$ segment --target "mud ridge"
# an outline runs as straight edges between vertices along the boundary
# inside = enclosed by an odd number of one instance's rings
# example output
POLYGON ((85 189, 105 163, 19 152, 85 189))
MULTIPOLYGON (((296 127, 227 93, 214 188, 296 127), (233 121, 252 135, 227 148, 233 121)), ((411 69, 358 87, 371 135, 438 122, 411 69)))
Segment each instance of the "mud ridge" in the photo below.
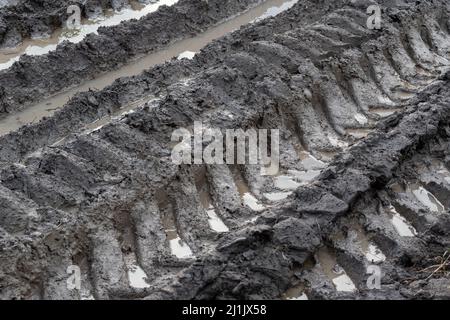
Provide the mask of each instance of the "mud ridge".
POLYGON ((0 294, 1 298, 94 299, 274 299, 307 297, 311 299, 398 299, 448 298, 448 275, 428 272, 449 246, 448 222, 450 183, 449 141, 450 129, 449 50, 448 7, 444 1, 391 3, 383 1, 385 15, 383 31, 369 31, 365 26, 367 1, 337 2, 323 9, 309 8, 317 14, 304 21, 298 18, 310 13, 300 3, 281 15, 245 27, 210 44, 191 60, 173 61, 146 71, 138 77, 120 79, 103 91, 80 93, 55 115, 0 138, 0 204, 3 209, 0 227, 0 257, 9 264, 0 264, 0 294), (280 128, 280 171, 272 176, 260 176, 260 168, 250 165, 175 165, 171 160, 171 132, 200 120, 208 127, 229 128, 280 128), (83 275, 81 291, 67 289, 65 276, 67 265, 79 265, 83 275), (376 265, 383 269, 382 290, 368 289, 366 267, 376 265))
POLYGON ((11 1, 7 2, 0 12, 0 47, 12 47, 18 44, 24 39, 32 37, 41 37, 48 36, 56 29, 61 27, 68 17, 67 11, 68 5, 77 5, 81 8, 82 17, 89 18, 96 17, 107 9, 119 10, 129 4, 127 0, 99 1, 92 0, 82 1, 63 1, 59 0, 31 1, 17 0, 19 1, 11 1))
MULTIPOLYGON (((68 18, 67 9, 69 5, 77 5, 81 10, 81 14, 82 18, 95 18, 101 15, 107 9, 119 10, 129 6, 128 0, 113 0, 109 1, 83 0, 63 1, 59 0, 31 1, 17 0, 15 1, 6 1, 0 12, 0 48, 4 48, 13 47, 28 38, 48 37, 57 29, 62 27, 68 18)), ((142 0, 141 3, 148 3, 152 0, 142 0)))
POLYGON ((0 85, 3 89, 0 93, 0 113, 11 113, 43 98, 91 79, 102 73, 115 69, 130 60, 165 47, 174 42, 181 39, 191 37, 210 27, 259 3, 259 0, 232 1, 219 1, 214 0, 206 2, 201 0, 193 1, 182 0, 170 7, 163 6, 159 10, 144 17, 137 21, 126 21, 117 26, 100 28, 97 34, 88 35, 84 40, 78 43, 61 43, 55 51, 41 56, 24 56, 9 69, 0 71, 0 85))

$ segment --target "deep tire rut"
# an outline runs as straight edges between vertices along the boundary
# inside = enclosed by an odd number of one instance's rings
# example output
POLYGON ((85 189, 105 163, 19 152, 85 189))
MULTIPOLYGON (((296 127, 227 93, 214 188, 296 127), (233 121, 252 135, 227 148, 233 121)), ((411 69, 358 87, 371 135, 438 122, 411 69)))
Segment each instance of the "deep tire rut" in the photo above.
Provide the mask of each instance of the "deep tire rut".
POLYGON ((121 79, 102 91, 79 94, 53 116, 0 138, 0 205, 3 209, 0 227, 0 257, 9 263, 0 265, 1 298, 48 299, 110 298, 187 299, 269 299, 290 298, 304 293, 311 299, 392 299, 449 298, 449 276, 422 272, 449 248, 450 140, 449 42, 448 5, 443 1, 412 3, 404 7, 389 7, 390 1, 385 1, 382 31, 366 29, 365 1, 353 5, 341 0, 315 11, 322 3, 309 4, 317 16, 302 21, 307 0, 278 16, 249 25, 209 45, 192 60, 175 61, 150 69, 138 77, 121 79), (197 119, 214 128, 280 128, 280 175, 262 177, 256 165, 215 165, 175 166, 171 161, 171 133, 178 127, 190 127, 197 119), (82 292, 67 289, 66 267, 74 263, 82 268, 82 292), (384 274, 381 291, 367 289, 367 266, 380 265, 384 274), (138 267, 146 274, 147 282, 141 287, 131 284, 138 267), (131 113, 126 107, 135 101, 131 113))

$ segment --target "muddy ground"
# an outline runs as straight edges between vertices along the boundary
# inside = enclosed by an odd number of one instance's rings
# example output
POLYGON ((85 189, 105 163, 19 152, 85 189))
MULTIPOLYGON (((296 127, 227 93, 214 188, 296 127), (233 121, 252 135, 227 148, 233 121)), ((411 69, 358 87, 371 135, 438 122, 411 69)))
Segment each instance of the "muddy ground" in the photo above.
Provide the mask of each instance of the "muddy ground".
MULTIPOLYGON (((31 37, 37 37, 48 36, 55 30, 63 26, 68 17, 67 10, 68 6, 73 5, 78 5, 81 10, 81 17, 86 18, 91 18, 99 16, 103 12, 108 9, 120 10, 129 4, 128 0, 75 0, 71 1, 55 0, 5 0, 0 3, 1 8, 0 17, 0 47, 14 47, 25 39, 31 37)), ((153 0, 141 0, 142 4, 153 0)))
POLYGON ((116 69, 130 60, 166 47, 178 40, 191 37, 224 20, 257 4, 260 0, 228 1, 211 0, 207 3, 202 0, 190 1, 182 0, 172 6, 165 7, 136 21, 134 20, 125 22, 116 27, 100 28, 97 35, 91 34, 79 43, 64 43, 58 46, 57 50, 43 56, 22 56, 21 60, 8 69, 0 71, 0 116, 12 113, 57 92, 79 84, 95 77, 102 73, 116 69))
MULTIPOLYGON (((208 45, 192 59, 175 60, 144 71, 140 76, 119 79, 103 90, 78 94, 58 112, 43 120, 0 137, 0 259, 0 296, 5 299, 89 299, 278 299, 287 298, 334 299, 450 299, 450 279, 446 267, 449 245, 450 143, 450 50, 449 5, 443 1, 379 1, 383 9, 382 30, 369 30, 366 25, 368 1, 299 1, 294 7, 278 16, 250 24, 208 45), (261 176, 259 168, 251 165, 174 165, 171 160, 171 134, 175 128, 191 126, 196 119, 217 128, 280 128, 281 170, 276 176, 261 176), (81 291, 67 288, 67 266, 80 265, 82 277, 81 291), (382 272, 380 288, 368 288, 369 266, 378 266, 382 272), (134 282, 137 268, 146 276, 138 286, 134 282), (212 210, 215 222, 225 225, 220 230, 211 223, 212 210)), ((62 45, 57 52, 34 58, 26 57, 1 74, 4 112, 17 112, 18 106, 82 81, 100 71, 107 72, 136 54, 143 54, 175 39, 157 32, 143 44, 139 35, 130 36, 131 25, 144 26, 147 18, 108 29, 86 40, 93 53, 106 52, 92 64, 76 59, 66 65, 67 53, 87 54, 81 45, 62 45), (128 49, 124 55, 101 40, 109 34, 114 38, 126 33, 128 49), (43 85, 38 71, 45 68, 49 81, 43 85), (81 75, 70 81, 70 68, 79 68, 81 75), (5 77, 20 83, 14 90, 5 77)), ((177 21, 193 18, 193 14, 178 14, 181 6, 186 12, 204 10, 200 1, 182 1, 173 8, 154 13, 177 21)), ((229 10, 204 17, 203 29, 246 7, 252 1, 229 1, 229 10)), ((198 29, 175 25, 171 35, 181 36, 198 29)), ((210 0, 213 9, 221 4, 210 0)))

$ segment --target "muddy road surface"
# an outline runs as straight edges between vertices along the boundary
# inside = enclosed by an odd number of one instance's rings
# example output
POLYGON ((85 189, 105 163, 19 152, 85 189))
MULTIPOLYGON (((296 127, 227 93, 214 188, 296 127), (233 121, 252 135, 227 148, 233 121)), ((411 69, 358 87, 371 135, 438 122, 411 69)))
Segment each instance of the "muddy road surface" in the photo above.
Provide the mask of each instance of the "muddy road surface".
MULTIPOLYGON (((0 71, 0 124, 0 298, 10 299, 449 299, 450 191, 450 7, 447 1, 378 1, 382 15, 380 29, 367 28, 367 9, 373 1, 311 0, 264 2, 254 1, 182 0, 140 18, 98 30, 78 43, 61 43, 55 51, 35 56, 24 56, 10 67, 0 71), (279 168, 262 176, 260 166, 253 164, 175 164, 172 158, 174 129, 191 128, 200 120, 204 127, 227 129, 279 129, 279 168), (67 267, 80 267, 81 288, 67 287, 67 267), (35 112, 37 119, 25 115, 35 112)), ((21 6, 21 0, 0 9, 3 15, 21 6)))

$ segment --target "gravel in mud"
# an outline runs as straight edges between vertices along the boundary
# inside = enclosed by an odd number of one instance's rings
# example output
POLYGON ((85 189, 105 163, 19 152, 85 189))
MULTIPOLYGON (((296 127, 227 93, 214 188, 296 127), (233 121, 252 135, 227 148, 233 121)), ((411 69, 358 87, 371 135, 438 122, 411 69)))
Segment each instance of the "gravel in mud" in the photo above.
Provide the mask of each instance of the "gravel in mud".
MULTIPOLYGON (((283 299, 450 299, 450 277, 439 265, 448 257, 449 242, 450 146, 450 44, 449 7, 446 1, 379 1, 383 9, 382 30, 369 30, 366 26, 368 1, 302 1, 275 17, 249 24, 208 45, 191 59, 174 60, 144 71, 140 76, 119 79, 103 90, 80 93, 50 117, 0 137, 0 261, 0 294, 1 298, 46 299, 283 299), (275 176, 261 176, 259 167, 252 165, 175 165, 171 160, 171 133, 178 127, 190 128, 196 120, 207 126, 221 128, 280 128, 280 171, 275 176), (81 291, 67 288, 67 266, 80 265, 82 277, 81 291), (370 289, 368 270, 381 269, 381 289, 370 289)), ((192 15, 177 16, 176 9, 162 9, 156 14, 180 21, 192 15)), ((48 74, 67 73, 64 63, 55 62, 48 74)), ((23 78, 23 93, 36 86, 35 77, 23 78)), ((202 8, 198 1, 180 1, 179 5, 198 11, 202 8)), ((70 85, 61 74, 62 87, 45 86, 43 95, 70 85)), ((39 91, 24 99, 20 88, 7 94, 31 102, 39 91)), ((103 32, 117 35, 128 30, 125 24, 103 32)), ((36 68, 52 54, 30 60, 36 68)), ((86 65, 86 75, 98 72, 92 65, 86 65)), ((228 11, 245 9, 237 4, 228 11)), ((19 68, 23 60, 3 75, 19 68)), ((107 45, 98 43, 93 52, 107 45)), ((220 18, 211 18, 208 27, 220 18)), ((58 51, 64 57, 65 46, 58 51)))

